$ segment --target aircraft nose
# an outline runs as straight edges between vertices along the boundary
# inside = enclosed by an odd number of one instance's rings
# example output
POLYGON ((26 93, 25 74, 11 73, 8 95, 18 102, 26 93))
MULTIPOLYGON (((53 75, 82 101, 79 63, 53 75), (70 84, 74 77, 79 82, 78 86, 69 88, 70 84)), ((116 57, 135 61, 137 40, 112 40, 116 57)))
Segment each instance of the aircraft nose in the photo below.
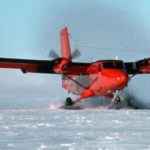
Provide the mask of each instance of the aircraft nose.
POLYGON ((121 72, 117 75, 116 79, 119 85, 119 87, 123 87, 127 85, 128 81, 128 75, 126 73, 122 72, 121 72))

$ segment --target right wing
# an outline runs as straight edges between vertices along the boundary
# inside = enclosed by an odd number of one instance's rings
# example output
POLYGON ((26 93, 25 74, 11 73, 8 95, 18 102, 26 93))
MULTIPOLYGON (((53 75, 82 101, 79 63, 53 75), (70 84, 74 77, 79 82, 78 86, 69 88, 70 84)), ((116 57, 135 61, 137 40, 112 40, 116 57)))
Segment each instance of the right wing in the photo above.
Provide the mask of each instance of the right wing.
POLYGON ((134 62, 127 62, 123 64, 125 64, 125 68, 127 72, 127 74, 131 75, 140 74, 146 74, 150 73, 150 58, 146 58, 148 59, 144 59, 134 62))
POLYGON ((21 69, 23 73, 31 72, 32 73, 41 73, 56 74, 53 69, 53 67, 55 64, 55 60, 50 61, 46 60, 34 60, 24 59, 20 59, 4 58, 0 58, 0 68, 7 68, 11 69, 9 68, 16 69, 21 69))

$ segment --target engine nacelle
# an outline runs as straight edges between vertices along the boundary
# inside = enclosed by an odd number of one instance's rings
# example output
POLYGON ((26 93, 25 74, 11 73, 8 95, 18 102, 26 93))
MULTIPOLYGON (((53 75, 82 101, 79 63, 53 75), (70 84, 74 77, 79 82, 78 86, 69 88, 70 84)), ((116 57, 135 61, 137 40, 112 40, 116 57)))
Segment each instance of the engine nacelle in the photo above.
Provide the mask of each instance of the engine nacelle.
POLYGON ((53 69, 56 73, 60 73, 61 74, 66 73, 66 70, 70 61, 68 59, 64 58, 60 58, 55 60, 55 64, 53 68, 53 69))

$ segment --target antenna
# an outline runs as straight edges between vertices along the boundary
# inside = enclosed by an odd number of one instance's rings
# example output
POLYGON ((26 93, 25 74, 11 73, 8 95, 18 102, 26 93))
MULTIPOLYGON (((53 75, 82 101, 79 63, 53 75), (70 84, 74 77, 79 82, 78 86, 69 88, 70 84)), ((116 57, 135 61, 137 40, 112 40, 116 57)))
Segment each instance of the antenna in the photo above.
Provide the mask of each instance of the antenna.
POLYGON ((118 56, 116 54, 116 60, 118 60, 118 56))

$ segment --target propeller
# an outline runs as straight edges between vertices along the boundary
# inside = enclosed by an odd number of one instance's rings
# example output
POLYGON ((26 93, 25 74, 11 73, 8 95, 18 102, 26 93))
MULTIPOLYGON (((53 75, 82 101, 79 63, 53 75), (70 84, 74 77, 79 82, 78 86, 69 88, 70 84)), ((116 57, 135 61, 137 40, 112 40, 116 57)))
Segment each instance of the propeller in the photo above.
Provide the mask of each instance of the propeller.
MULTIPOLYGON (((62 58, 58 55, 60 54, 58 54, 53 50, 51 50, 48 56, 51 58, 55 59, 60 58, 62 58)), ((80 53, 79 49, 75 48, 75 49, 72 54, 72 59, 74 59, 80 56, 81 55, 81 51, 80 53)))
POLYGON ((72 54, 72 59, 74 59, 80 56, 81 55, 81 51, 80 53, 79 49, 75 48, 75 49, 72 54))
POLYGON ((53 50, 50 51, 48 57, 49 55, 49 57, 54 59, 54 63, 55 63, 53 67, 53 70, 58 73, 65 73, 67 70, 67 66, 68 68, 69 63, 71 60, 72 59, 79 57, 81 55, 80 51, 76 48, 73 52, 71 58, 70 60, 70 58, 60 57, 59 54, 58 54, 53 50))
POLYGON ((56 59, 61 57, 53 50, 50 51, 48 56, 51 58, 56 59))

